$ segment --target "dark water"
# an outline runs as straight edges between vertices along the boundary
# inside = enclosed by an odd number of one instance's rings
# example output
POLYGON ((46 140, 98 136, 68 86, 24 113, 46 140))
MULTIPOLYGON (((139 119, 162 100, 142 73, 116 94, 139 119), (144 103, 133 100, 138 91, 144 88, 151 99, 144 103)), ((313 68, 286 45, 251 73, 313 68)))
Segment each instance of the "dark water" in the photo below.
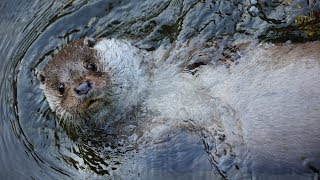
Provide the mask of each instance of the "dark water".
POLYGON ((113 0, 81 1, 55 0, 51 1, 1 0, 0 5, 0 90, 1 101, 0 112, 0 179, 74 179, 118 177, 128 176, 134 178, 139 177, 143 179, 147 177, 168 178, 178 177, 182 179, 190 177, 201 178, 227 178, 215 167, 214 159, 203 159, 204 150, 197 147, 201 141, 195 136, 187 137, 188 141, 196 146, 187 148, 181 144, 186 138, 183 133, 173 134, 171 139, 162 143, 171 150, 167 152, 154 150, 154 153, 161 154, 155 161, 152 154, 146 154, 150 172, 156 167, 167 167, 168 171, 164 172, 152 172, 138 173, 130 170, 130 166, 124 167, 122 175, 115 173, 125 154, 135 153, 134 148, 121 148, 120 138, 104 132, 91 135, 89 140, 78 141, 67 135, 58 124, 58 120, 50 110, 40 90, 36 77, 37 73, 61 47, 71 41, 85 36, 96 37, 111 37, 128 39, 137 47, 151 51, 156 49, 160 46, 195 38, 201 41, 215 40, 225 42, 240 38, 250 38, 256 41, 283 43, 293 43, 318 40, 320 36, 320 3, 312 0, 302 0, 294 1, 288 0, 278 1, 264 0, 255 5, 255 1, 199 0, 174 0, 170 1, 162 0, 145 1, 113 0), (99 140, 113 139, 110 143, 105 144, 99 140), (180 161, 176 160, 177 156, 187 157, 180 161))

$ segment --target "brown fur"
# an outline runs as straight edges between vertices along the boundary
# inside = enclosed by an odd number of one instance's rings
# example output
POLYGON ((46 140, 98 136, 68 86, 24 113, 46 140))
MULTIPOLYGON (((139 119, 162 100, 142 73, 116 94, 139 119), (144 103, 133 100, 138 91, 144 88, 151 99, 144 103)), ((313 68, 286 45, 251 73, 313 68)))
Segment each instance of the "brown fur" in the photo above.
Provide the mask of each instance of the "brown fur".
MULTIPOLYGON (((59 100, 55 106, 59 106, 62 109, 70 111, 68 112, 81 113, 87 111, 87 106, 89 101, 96 98, 101 98, 100 95, 106 93, 110 88, 109 76, 108 72, 102 71, 103 65, 99 63, 97 56, 97 52, 92 48, 82 39, 72 42, 62 49, 62 51, 58 54, 48 63, 40 74, 44 80, 41 86, 47 98, 53 98, 59 100), (92 90, 85 96, 80 96, 75 93, 74 90, 78 85, 86 81, 90 81, 93 86, 92 90), (92 63, 96 65, 97 69, 96 71, 91 71, 85 68, 89 64, 92 63), (62 94, 58 91, 60 83, 63 83, 65 86, 65 92, 62 94)), ((54 111, 57 108, 51 107, 54 111)))

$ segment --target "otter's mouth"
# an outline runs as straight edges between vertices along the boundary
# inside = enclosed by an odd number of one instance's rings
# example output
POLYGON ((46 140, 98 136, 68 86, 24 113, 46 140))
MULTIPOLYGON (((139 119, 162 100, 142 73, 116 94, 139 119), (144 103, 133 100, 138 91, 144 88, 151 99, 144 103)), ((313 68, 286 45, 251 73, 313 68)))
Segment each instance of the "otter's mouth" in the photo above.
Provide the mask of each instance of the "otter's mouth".
POLYGON ((90 108, 91 109, 97 107, 100 101, 100 99, 91 99, 84 101, 84 102, 82 106, 82 109, 89 109, 90 108))

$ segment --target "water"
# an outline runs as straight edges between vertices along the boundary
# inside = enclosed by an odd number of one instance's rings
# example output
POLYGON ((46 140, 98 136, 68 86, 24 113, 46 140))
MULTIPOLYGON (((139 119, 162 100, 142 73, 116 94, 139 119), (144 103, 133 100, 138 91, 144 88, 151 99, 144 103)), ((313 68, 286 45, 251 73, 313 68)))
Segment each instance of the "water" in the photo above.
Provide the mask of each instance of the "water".
MULTIPOLYGON (((1 137, 0 142, 0 178, 5 179, 56 179, 69 178, 82 179, 86 178, 131 177, 183 178, 187 177, 202 178, 214 177, 224 179, 225 175, 221 170, 217 169, 214 157, 208 158, 206 154, 209 147, 200 149, 204 142, 211 142, 210 135, 203 134, 199 135, 189 134, 182 130, 177 132, 168 132, 171 138, 159 137, 164 140, 158 143, 170 150, 157 149, 157 146, 147 147, 138 152, 134 145, 148 140, 140 140, 128 130, 128 134, 124 133, 124 137, 115 136, 112 132, 96 131, 80 141, 75 137, 65 132, 58 124, 58 120, 50 110, 40 90, 35 76, 38 72, 62 46, 75 39, 86 36, 95 37, 112 37, 129 39, 136 47, 150 51, 174 44, 178 46, 188 41, 199 43, 210 41, 217 42, 222 49, 229 46, 235 39, 249 38, 253 41, 284 43, 292 43, 319 40, 319 20, 320 2, 303 0, 295 1, 262 1, 257 4, 253 1, 198 1, 194 0, 182 1, 177 0, 169 1, 142 1, 106 1, 102 0, 92 1, 72 1, 68 0, 52 1, 41 1, 3 0, 0 4, 0 57, 1 61, 0 74, 1 85, 0 128, 1 137), (141 162, 130 160, 131 155, 138 153, 143 157, 141 162), (132 147, 125 147, 123 141, 132 141, 132 147), (161 171, 161 167, 166 167, 166 171, 161 171), (182 142, 188 142, 186 146, 182 142)), ((213 57, 221 56, 221 51, 213 52, 212 59, 218 61, 213 57)), ((220 138, 218 133, 215 141, 220 138)))

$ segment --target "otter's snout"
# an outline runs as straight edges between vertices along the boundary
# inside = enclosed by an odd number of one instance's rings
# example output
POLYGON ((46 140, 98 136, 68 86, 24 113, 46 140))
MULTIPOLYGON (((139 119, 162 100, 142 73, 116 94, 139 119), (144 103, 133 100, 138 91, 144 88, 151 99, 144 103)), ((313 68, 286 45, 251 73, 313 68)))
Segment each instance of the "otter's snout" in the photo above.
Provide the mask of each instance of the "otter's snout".
POLYGON ((92 88, 92 86, 91 82, 87 81, 85 82, 83 82, 76 87, 75 86, 74 90, 77 95, 84 95, 88 93, 92 88))

